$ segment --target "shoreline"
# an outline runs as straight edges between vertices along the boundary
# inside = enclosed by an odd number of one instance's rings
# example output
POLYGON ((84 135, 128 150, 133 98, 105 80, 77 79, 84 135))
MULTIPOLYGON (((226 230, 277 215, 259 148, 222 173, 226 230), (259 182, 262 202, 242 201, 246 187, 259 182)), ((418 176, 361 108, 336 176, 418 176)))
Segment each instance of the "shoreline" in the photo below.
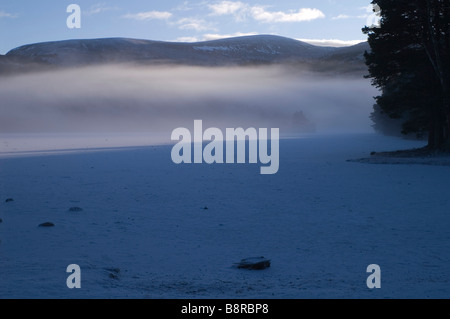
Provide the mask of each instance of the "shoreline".
MULTIPOLYGON (((45 156, 107 151, 124 151, 150 147, 163 146, 173 146, 179 142, 170 140, 170 133, 153 132, 147 132, 139 133, 63 133, 59 134, 51 133, 12 133, 0 134, 0 159, 7 158, 22 157, 45 156)), ((342 137, 355 136, 353 137, 369 136, 376 136, 379 134, 370 132, 342 133, 283 133, 279 136, 280 141, 285 141, 303 139, 316 139, 342 137)), ((204 142, 205 145, 210 142, 204 142)))

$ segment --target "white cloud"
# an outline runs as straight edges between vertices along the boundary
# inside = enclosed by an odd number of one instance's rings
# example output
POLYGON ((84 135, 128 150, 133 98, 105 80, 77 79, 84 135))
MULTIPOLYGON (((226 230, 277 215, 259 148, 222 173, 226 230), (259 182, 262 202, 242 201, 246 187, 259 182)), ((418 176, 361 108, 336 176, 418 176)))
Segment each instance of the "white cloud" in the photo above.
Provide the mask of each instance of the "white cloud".
POLYGON ((328 39, 297 39, 297 40, 308 43, 314 45, 319 46, 340 47, 352 46, 365 41, 366 40, 348 40, 328 39))
POLYGON ((238 1, 239 2, 227 1, 221 1, 223 2, 208 5, 208 6, 212 12, 211 12, 210 16, 215 16, 230 15, 234 16, 236 21, 241 22, 245 20, 251 8, 248 4, 238 1))
POLYGON ((332 20, 337 20, 346 19, 350 19, 351 17, 351 16, 343 14, 339 14, 338 16, 332 17, 332 20))
POLYGON ((189 1, 185 1, 181 4, 180 4, 173 9, 173 10, 178 11, 189 11, 193 9, 190 2, 189 1))
POLYGON ((197 42, 200 40, 196 37, 180 37, 176 39, 175 38, 174 42, 197 42))
POLYGON ((179 29, 186 30, 204 31, 209 30, 215 30, 208 22, 202 19, 190 18, 182 18, 176 23, 179 24, 179 29))
POLYGON ((277 12, 272 12, 268 11, 263 7, 256 6, 251 8, 251 15, 255 20, 267 23, 280 22, 297 22, 310 21, 321 18, 325 18, 325 14, 321 11, 317 9, 313 8, 303 8, 297 11, 298 12, 291 11, 287 13, 279 11, 277 12))
POLYGON ((221 1, 223 2, 208 5, 208 6, 212 11, 211 15, 232 15, 236 14, 240 11, 248 9, 248 5, 244 3, 237 1, 239 2, 227 1, 221 1))
POLYGON ((172 17, 172 13, 168 12, 154 11, 149 11, 147 12, 142 12, 134 14, 129 14, 122 16, 125 18, 137 20, 155 20, 153 19, 162 20, 166 20, 172 17))
POLYGON ((355 16, 351 16, 342 14, 335 17, 332 17, 332 20, 336 20, 349 19, 365 19, 369 17, 370 15, 367 14, 355 16))
POLYGON ((233 15, 237 21, 245 20, 246 17, 250 17, 258 21, 266 23, 300 22, 313 20, 326 17, 324 13, 318 9, 314 8, 302 8, 296 11, 291 10, 287 12, 277 11, 268 11, 266 6, 251 6, 248 4, 238 1, 222 1, 218 3, 208 5, 211 11, 211 15, 233 15))
POLYGON ((17 16, 13 14, 3 11, 0 11, 0 18, 16 18, 17 16))
POLYGON ((367 13, 359 15, 354 16, 356 15, 339 14, 338 16, 332 17, 332 20, 351 19, 366 19, 370 16, 374 14, 374 7, 373 5, 369 5, 367 6, 357 8, 359 9, 359 10, 367 12, 367 13))
POLYGON ((238 33, 228 34, 204 34, 202 40, 205 41, 215 40, 227 38, 237 37, 244 36, 250 36, 259 34, 255 32, 246 33, 236 32, 238 33))
POLYGON ((374 11, 373 12, 374 8, 374 5, 370 4, 369 5, 361 7, 358 9, 366 11, 368 13, 373 13, 374 11))
POLYGON ((119 8, 115 7, 112 7, 108 6, 104 3, 99 3, 91 6, 90 9, 85 12, 84 13, 88 15, 92 15, 101 13, 107 11, 113 10, 117 10, 119 8))

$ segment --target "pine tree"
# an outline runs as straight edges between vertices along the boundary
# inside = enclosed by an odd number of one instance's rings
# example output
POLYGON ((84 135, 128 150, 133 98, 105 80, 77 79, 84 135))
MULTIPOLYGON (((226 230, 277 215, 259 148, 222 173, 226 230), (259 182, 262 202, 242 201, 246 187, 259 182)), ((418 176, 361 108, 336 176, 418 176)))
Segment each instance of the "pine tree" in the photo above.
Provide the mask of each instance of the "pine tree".
MULTIPOLYGON (((369 77, 374 85, 380 89, 381 95, 376 98, 377 108, 391 117, 404 119, 403 128, 403 133, 428 134, 428 148, 433 149, 443 149, 450 150, 450 57, 449 53, 450 33, 450 0, 375 0, 371 2, 381 7, 381 18, 380 27, 367 27, 363 29, 364 33, 368 34, 371 51, 365 53, 366 63, 369 68, 369 77)), ((379 120, 380 116, 372 116, 379 120)))

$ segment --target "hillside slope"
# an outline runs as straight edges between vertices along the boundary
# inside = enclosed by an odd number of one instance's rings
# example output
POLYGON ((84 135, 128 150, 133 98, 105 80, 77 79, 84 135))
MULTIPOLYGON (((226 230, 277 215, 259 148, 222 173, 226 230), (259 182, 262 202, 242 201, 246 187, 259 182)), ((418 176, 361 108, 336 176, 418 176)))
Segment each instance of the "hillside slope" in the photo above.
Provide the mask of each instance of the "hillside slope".
POLYGON ((269 64, 290 62, 311 63, 332 60, 360 62, 358 57, 362 55, 367 48, 365 44, 342 48, 320 47, 296 40, 278 36, 266 35, 256 35, 193 43, 182 43, 120 38, 77 40, 71 40, 31 44, 22 46, 9 51, 0 61, 3 65, 12 61, 18 61, 31 62, 44 65, 61 67, 111 63, 175 64, 210 66, 237 65, 269 64))

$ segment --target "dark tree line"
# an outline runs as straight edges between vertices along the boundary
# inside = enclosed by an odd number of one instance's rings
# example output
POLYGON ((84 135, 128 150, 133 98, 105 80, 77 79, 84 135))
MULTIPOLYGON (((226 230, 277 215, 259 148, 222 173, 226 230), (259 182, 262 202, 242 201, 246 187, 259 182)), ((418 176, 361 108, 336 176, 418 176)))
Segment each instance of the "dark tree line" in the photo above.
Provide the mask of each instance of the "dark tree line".
MULTIPOLYGON (((381 7, 381 16, 380 27, 365 27, 362 32, 367 33, 371 51, 365 53, 366 63, 369 68, 369 76, 372 80, 373 84, 381 90, 381 95, 376 98, 376 109, 391 117, 403 120, 403 133, 415 133, 428 136, 428 148, 433 149, 441 149, 450 150, 450 9, 450 0, 375 0, 371 2, 381 7)), ((373 117, 379 120, 379 115, 373 117)))

